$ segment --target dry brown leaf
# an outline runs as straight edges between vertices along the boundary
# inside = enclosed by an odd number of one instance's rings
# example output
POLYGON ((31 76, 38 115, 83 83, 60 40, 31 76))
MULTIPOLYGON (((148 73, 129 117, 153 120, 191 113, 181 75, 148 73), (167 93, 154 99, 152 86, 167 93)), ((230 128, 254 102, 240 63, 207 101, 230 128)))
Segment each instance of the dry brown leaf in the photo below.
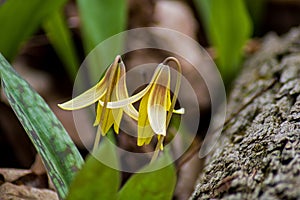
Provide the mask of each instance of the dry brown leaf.
POLYGON ((40 199, 47 200, 58 200, 58 198, 57 194, 53 191, 46 189, 40 189, 32 187, 21 185, 19 186, 8 182, 3 184, 0 187, 0 199, 3 200, 42 200, 40 199))

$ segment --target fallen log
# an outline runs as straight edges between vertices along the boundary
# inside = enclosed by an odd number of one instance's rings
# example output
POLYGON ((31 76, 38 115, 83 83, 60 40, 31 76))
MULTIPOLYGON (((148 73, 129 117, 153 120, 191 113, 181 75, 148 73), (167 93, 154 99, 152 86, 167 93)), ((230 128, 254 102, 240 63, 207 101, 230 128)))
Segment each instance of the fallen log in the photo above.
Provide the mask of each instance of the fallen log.
POLYGON ((281 38, 274 34, 267 35, 263 40, 261 49, 245 61, 243 69, 236 81, 229 97, 227 109, 230 116, 238 112, 224 127, 215 149, 206 160, 204 169, 199 176, 195 190, 190 199, 300 199, 300 28, 295 28, 281 38))

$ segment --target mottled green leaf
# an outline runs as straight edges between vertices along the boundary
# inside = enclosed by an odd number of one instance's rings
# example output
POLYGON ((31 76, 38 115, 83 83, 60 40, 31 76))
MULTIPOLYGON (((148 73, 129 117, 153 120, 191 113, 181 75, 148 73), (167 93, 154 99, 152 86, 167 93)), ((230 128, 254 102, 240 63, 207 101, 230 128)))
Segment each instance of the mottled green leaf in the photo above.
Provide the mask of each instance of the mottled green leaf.
MULTIPOLYGON (((83 38, 83 41, 86 53, 87 55, 93 49, 101 42, 108 38, 125 30, 126 27, 127 15, 126 7, 127 1, 123 0, 77 0, 78 8, 80 16, 81 22, 81 30, 83 38)), ((89 63, 92 67, 89 69, 89 73, 91 82, 96 82, 99 78, 99 67, 105 67, 114 59, 116 55, 120 54, 120 50, 123 44, 120 38, 113 41, 114 45, 107 46, 104 48, 98 48, 96 53, 95 53, 89 57, 89 63)))
POLYGON ((143 168, 140 172, 133 175, 125 184, 120 191, 118 196, 119 196, 118 200, 138 199, 149 200, 165 200, 172 199, 176 183, 176 173, 175 168, 173 164, 167 165, 172 160, 167 152, 168 151, 164 151, 164 155, 154 162, 147 166, 143 168), (160 167, 158 166, 166 166, 166 167, 159 169, 160 167), (159 170, 155 170, 151 171, 151 169, 157 169, 159 170), (145 174, 141 172, 146 171, 145 174))
POLYGON ((116 199, 116 195, 120 184, 120 172, 117 170, 110 167, 113 166, 118 167, 118 159, 116 153, 115 146, 107 137, 103 137, 102 141, 98 150, 95 154, 89 156, 85 164, 80 172, 78 173, 70 187, 70 192, 67 199, 70 200, 96 199, 109 199, 111 200, 116 199), (101 162, 104 159, 109 159, 110 166, 106 166, 105 164, 101 162))
POLYGON ((210 42, 216 49, 217 53, 218 63, 219 68, 222 74, 224 79, 228 81, 235 76, 238 71, 240 62, 242 58, 243 54, 242 48, 251 35, 252 31, 252 24, 243 0, 232 0, 229 2, 226 0, 194 0, 204 21, 205 29, 210 42))
POLYGON ((60 198, 65 198, 68 191, 68 188, 75 174, 83 164, 83 160, 76 147, 60 122, 39 94, 34 91, 26 81, 19 76, 0 53, 0 76, 3 90, 11 106, 22 125, 30 138, 36 149, 41 156, 60 198))
POLYGON ((25 40, 38 29, 39 26, 42 22, 48 15, 61 8, 67 0, 28 0, 24 1, 20 0, 8 0, 0 6, 0 22, 1 26, 0 37, 0 51, 7 59, 11 60, 15 55, 22 42, 25 40))
POLYGON ((67 25, 66 21, 63 14, 59 11, 55 11, 52 15, 47 18, 44 23, 44 29, 51 43, 56 51, 57 54, 60 58, 64 64, 71 79, 72 80, 74 80, 78 69, 79 67, 79 63, 74 44, 72 40, 71 32, 67 25))

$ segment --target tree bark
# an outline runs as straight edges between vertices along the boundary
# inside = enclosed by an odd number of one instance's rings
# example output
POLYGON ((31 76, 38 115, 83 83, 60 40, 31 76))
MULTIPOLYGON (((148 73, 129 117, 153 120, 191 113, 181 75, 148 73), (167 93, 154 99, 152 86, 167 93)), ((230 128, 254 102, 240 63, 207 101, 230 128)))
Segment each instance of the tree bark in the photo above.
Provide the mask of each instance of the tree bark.
POLYGON ((270 34, 264 38, 260 50, 246 60, 242 71, 235 83, 229 99, 228 109, 229 115, 234 116, 224 127, 223 131, 214 151, 206 160, 204 169, 199 176, 196 188, 190 199, 300 199, 300 75, 300 28, 295 28, 280 38, 274 34, 270 34))

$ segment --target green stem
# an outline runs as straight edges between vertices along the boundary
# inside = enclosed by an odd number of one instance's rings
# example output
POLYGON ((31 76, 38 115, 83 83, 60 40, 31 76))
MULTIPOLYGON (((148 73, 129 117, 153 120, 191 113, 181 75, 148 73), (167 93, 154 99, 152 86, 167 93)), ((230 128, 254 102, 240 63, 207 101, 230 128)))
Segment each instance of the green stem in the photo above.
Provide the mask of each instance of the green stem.
POLYGON ((150 163, 153 163, 157 158, 161 149, 162 148, 160 148, 163 143, 164 137, 165 136, 160 136, 158 139, 158 140, 155 150, 151 159, 150 163))
POLYGON ((163 62, 164 64, 172 61, 176 63, 178 73, 177 74, 177 78, 175 88, 175 92, 174 90, 173 97, 171 103, 171 104, 167 117, 166 123, 166 127, 168 127, 173 113, 174 108, 176 103, 180 88, 181 80, 182 71, 181 66, 178 60, 174 57, 167 57, 163 62))
POLYGON ((101 129, 100 125, 98 125, 95 139, 94 143, 93 150, 92 152, 96 152, 97 149, 100 142, 101 136, 101 129))

